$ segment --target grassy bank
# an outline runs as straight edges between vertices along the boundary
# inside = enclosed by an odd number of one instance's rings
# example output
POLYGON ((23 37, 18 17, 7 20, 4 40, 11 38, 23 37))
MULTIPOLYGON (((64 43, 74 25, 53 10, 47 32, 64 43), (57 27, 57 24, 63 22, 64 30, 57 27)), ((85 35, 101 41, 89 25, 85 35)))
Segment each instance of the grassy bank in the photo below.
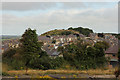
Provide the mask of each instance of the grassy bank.
MULTIPOLYGON (((92 69, 90 70, 28 70, 27 74, 30 75, 39 75, 52 74, 83 74, 96 75, 113 75, 115 70, 116 69, 112 69, 108 70, 110 69, 106 70, 97 69, 93 70, 92 69)), ((11 75, 25 75, 26 73, 26 71, 24 70, 12 70, 8 71, 4 71, 8 74, 11 75)))
MULTIPOLYGON (((77 69, 72 70, 68 69, 66 70, 62 69, 50 70, 51 69, 47 70, 39 70, 29 69, 27 73, 27 75, 43 75, 47 74, 45 75, 50 74, 72 74, 70 75, 75 74, 76 75, 81 74, 96 75, 114 75, 114 73, 117 68, 113 68, 111 69, 97 69, 83 70, 75 70, 77 69)), ((9 66, 6 64, 2 64, 2 71, 4 75, 5 76, 10 75, 8 76, 22 75, 26 75, 26 70, 22 69, 23 70, 14 70, 9 66)))

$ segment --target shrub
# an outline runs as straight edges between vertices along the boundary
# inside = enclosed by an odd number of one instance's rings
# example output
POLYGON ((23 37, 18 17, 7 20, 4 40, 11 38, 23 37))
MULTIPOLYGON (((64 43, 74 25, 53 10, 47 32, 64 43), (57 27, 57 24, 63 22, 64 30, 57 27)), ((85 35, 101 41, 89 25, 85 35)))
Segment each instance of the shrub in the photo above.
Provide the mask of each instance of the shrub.
POLYGON ((6 72, 2 72, 2 76, 8 76, 10 75, 6 72))

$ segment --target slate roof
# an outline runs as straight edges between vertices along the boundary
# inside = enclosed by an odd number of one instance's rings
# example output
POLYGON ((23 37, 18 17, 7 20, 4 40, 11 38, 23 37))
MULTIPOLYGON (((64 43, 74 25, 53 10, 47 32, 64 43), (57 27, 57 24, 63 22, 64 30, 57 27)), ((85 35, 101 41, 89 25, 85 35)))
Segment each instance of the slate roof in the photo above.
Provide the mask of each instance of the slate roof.
POLYGON ((41 41, 39 40, 44 41, 50 41, 51 39, 45 36, 38 36, 38 41, 41 41))
POLYGON ((118 45, 114 45, 110 47, 105 51, 105 53, 109 54, 113 53, 111 54, 117 54, 118 52, 118 45))
POLYGON ((51 55, 52 56, 57 56, 61 53, 60 52, 59 53, 56 49, 51 55))
POLYGON ((81 38, 86 37, 82 34, 79 34, 79 37, 83 37, 81 38))
POLYGON ((53 56, 57 56, 61 53, 57 51, 58 50, 54 48, 50 48, 49 50, 48 46, 44 46, 43 48, 47 53, 48 55, 53 56))

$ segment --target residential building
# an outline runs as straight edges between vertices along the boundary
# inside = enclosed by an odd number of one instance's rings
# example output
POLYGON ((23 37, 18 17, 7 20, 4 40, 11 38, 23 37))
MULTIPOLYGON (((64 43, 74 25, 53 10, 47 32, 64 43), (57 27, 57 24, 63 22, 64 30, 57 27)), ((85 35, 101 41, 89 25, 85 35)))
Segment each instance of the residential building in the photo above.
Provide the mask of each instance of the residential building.
POLYGON ((118 62, 118 45, 112 45, 114 46, 110 46, 105 52, 105 57, 108 58, 109 58, 109 64, 108 62, 109 67, 113 67, 117 66, 118 62))

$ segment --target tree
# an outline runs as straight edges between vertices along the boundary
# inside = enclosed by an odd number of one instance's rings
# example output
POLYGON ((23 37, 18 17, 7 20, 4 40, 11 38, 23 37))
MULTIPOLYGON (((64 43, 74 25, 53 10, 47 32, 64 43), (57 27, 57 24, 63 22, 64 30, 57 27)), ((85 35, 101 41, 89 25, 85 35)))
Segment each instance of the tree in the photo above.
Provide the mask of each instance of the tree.
POLYGON ((64 31, 59 34, 61 35, 69 35, 73 33, 70 31, 64 31))
POLYGON ((77 69, 87 69, 94 68, 94 69, 98 67, 103 67, 105 62, 106 62, 105 54, 104 52, 104 48, 105 48, 103 43, 102 42, 98 42, 93 46, 92 46, 85 42, 81 40, 80 40, 75 43, 64 46, 64 49, 63 47, 59 47, 58 50, 59 52, 60 50, 63 54, 63 57, 71 66, 76 68, 77 69))
POLYGON ((13 58, 13 54, 14 56, 16 52, 16 49, 9 49, 3 53, 2 56, 4 58, 13 58))
POLYGON ((57 51, 63 53, 64 51, 64 47, 63 46, 59 46, 57 49, 57 51))
POLYGON ((98 33, 98 37, 104 37, 104 34, 102 33, 98 33))
POLYGON ((41 44, 39 44, 38 39, 38 37, 36 33, 36 30, 31 30, 29 27, 24 33, 22 36, 21 40, 20 38, 21 45, 22 53, 21 53, 25 63, 26 69, 26 73, 29 66, 32 62, 36 60, 40 57, 41 57, 40 53, 42 52, 41 48, 41 44))
POLYGON ((87 28, 77 27, 79 28, 74 28, 70 27, 69 29, 68 27, 68 30, 72 30, 77 31, 82 34, 88 36, 89 36, 90 33, 93 33, 93 30, 87 28))
POLYGON ((22 67, 24 67, 24 62, 21 55, 18 53, 21 53, 21 49, 17 48, 11 48, 9 49, 4 52, 3 53, 2 55, 3 63, 8 64, 6 65, 10 66, 10 68, 17 70, 21 68, 22 67))
POLYGON ((104 51, 106 48, 106 47, 103 42, 97 42, 94 46, 96 49, 96 55, 95 53, 96 57, 96 62, 98 67, 101 66, 101 67, 104 66, 104 65, 107 61, 106 57, 105 59, 105 55, 104 51))
POLYGON ((97 48, 96 44, 97 45, 101 46, 104 50, 108 49, 110 47, 109 43, 108 43, 105 41, 100 41, 95 44, 95 45, 97 48))

